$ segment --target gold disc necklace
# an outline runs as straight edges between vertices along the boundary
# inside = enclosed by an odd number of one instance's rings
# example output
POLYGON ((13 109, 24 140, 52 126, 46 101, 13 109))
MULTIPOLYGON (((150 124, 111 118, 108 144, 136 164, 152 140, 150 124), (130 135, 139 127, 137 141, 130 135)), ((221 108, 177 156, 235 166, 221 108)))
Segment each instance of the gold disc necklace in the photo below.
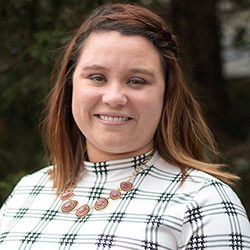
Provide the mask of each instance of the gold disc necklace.
POLYGON ((88 205, 87 203, 79 206, 78 207, 79 203, 76 199, 72 199, 74 195, 73 189, 74 191, 75 185, 71 188, 66 188, 60 195, 60 199, 64 202, 61 207, 61 211, 65 213, 69 213, 73 211, 75 211, 76 216, 79 217, 83 217, 90 213, 90 211, 94 210, 98 211, 102 210, 108 206, 110 200, 118 200, 124 193, 129 192, 134 189, 134 187, 132 182, 136 175, 138 175, 145 167, 147 163, 151 158, 153 154, 154 151, 151 151, 146 157, 144 161, 136 165, 135 164, 135 169, 132 174, 123 181, 121 182, 120 183, 119 187, 110 191, 108 196, 106 197, 100 197, 95 201, 94 205, 88 205))

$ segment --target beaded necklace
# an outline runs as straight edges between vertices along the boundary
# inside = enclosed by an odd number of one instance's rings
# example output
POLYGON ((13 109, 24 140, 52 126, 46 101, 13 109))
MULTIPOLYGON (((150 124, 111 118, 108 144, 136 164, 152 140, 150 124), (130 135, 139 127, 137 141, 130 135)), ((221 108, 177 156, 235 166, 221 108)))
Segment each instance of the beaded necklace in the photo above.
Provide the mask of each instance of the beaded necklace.
POLYGON ((129 192, 134 189, 132 181, 135 177, 136 176, 144 169, 147 163, 151 158, 153 154, 152 150, 146 157, 144 161, 139 163, 135 165, 135 169, 132 174, 123 181, 121 182, 120 183, 119 187, 115 189, 112 189, 107 197, 99 197, 92 206, 88 205, 87 203, 82 205, 78 206, 79 202, 77 200, 73 199, 74 193, 73 191, 75 187, 74 185, 72 188, 66 188, 60 195, 60 199, 64 202, 61 207, 61 211, 65 213, 69 213, 73 211, 75 211, 76 216, 79 217, 83 217, 90 213, 93 210, 100 211, 107 207, 109 203, 109 201, 114 200, 118 200, 124 193, 129 192))

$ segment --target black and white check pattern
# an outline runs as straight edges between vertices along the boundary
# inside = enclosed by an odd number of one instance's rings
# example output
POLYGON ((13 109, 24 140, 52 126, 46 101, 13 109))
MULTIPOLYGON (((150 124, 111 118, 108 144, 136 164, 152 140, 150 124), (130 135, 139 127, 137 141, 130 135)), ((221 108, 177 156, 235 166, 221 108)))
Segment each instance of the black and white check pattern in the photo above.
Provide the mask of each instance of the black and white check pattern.
MULTIPOLYGON (((0 250, 25 249, 86 249, 143 250, 193 249, 197 250, 208 249, 230 249, 235 250, 250 249, 250 225, 243 206, 232 189, 212 176, 196 170, 190 170, 188 176, 182 186, 180 169, 165 162, 156 151, 144 170, 133 179, 134 190, 123 195, 119 200, 111 201, 108 207, 102 211, 93 211, 85 217, 79 218, 73 213, 65 214, 60 211, 61 201, 52 188, 52 182, 49 178, 47 172, 49 168, 45 168, 31 175, 24 177, 18 184, 0 211, 0 250)), ((81 179, 74 191, 76 199, 82 204, 87 203, 92 206, 99 196, 107 197, 110 190, 118 187, 120 182, 125 179, 133 172, 135 165, 144 160, 147 155, 142 155, 133 158, 93 164, 86 161, 85 168, 81 174, 81 179)))

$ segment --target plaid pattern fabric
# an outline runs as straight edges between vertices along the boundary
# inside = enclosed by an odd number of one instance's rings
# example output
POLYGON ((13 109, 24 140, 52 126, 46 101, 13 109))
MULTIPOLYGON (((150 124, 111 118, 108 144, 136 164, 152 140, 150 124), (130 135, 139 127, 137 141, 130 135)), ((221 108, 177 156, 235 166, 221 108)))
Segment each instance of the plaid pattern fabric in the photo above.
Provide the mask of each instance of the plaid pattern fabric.
MULTIPOLYGON (((250 249, 250 228, 246 213, 238 198, 230 187, 213 177, 197 170, 190 170, 189 174, 183 185, 181 185, 181 176, 179 168, 168 164, 155 152, 145 169, 133 179, 134 190, 123 195, 119 200, 111 201, 108 207, 101 211, 93 211, 85 217, 77 218, 73 212, 66 214, 60 211, 62 202, 52 189, 52 183, 47 174, 47 167, 29 176, 24 177, 18 184, 2 208, 0 215, 0 249, 6 250, 13 249, 85 249, 89 250, 96 249, 117 249, 145 250, 190 249, 200 250, 205 249, 250 249)), ((81 179, 74 191, 75 197, 81 205, 85 203, 92 205, 98 197, 102 196, 106 197, 110 190, 118 187, 120 182, 130 175, 137 163, 145 160, 145 154, 133 158, 93 164, 86 161, 85 167, 81 174, 81 179)))

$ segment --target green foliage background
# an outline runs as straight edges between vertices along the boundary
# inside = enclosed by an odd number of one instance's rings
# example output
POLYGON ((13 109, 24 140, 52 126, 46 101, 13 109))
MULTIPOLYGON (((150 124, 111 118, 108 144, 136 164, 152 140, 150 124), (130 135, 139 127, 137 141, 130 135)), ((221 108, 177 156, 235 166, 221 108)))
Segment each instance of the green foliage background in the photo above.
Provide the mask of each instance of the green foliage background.
MULTIPOLYGON (((51 83, 51 76, 53 68, 57 68, 57 60, 61 55, 68 40, 87 14, 98 5, 108 2, 120 2, 122 1, 60 0, 10 0, 0 2, 0 32, 1 36, 0 43, 0 204, 4 201, 14 186, 23 175, 33 172, 49 164, 44 152, 42 141, 39 130, 39 125, 42 118, 42 112, 51 83)), ((231 147, 222 147, 229 164, 233 166, 235 171, 242 176, 242 180, 235 188, 250 214, 250 198, 247 190, 250 183, 250 142, 250 113, 249 109, 250 79, 234 79, 227 82, 225 86, 232 107, 230 118, 235 131, 221 138, 222 145, 227 143, 231 147), (242 129, 236 132, 238 124, 245 124, 238 126, 242 129)), ((156 1, 150 1, 153 8, 156 1)), ((155 4, 156 10, 159 5, 155 4)), ((125 1, 135 3, 136 1, 125 1)))

